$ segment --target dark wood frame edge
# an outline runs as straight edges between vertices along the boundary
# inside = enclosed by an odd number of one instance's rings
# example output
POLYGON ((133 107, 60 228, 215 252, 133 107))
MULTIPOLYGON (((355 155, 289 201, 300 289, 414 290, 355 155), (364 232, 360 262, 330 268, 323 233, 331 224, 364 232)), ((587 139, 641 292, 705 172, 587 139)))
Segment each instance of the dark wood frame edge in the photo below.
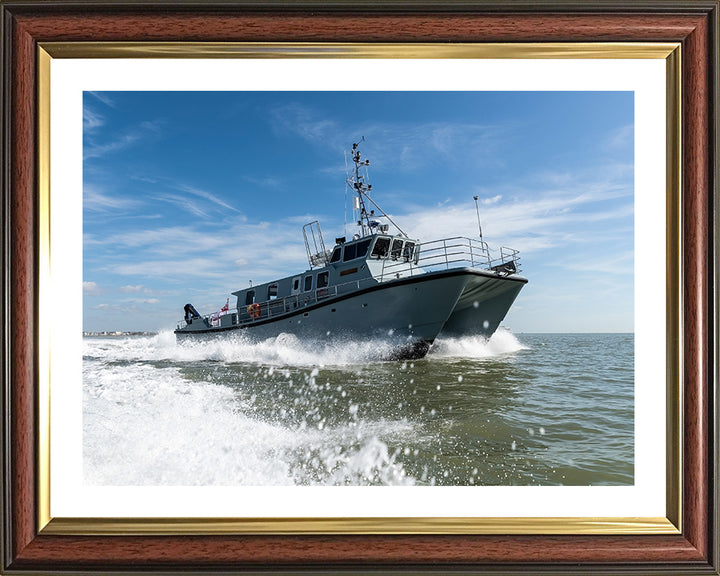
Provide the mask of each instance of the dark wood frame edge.
MULTIPOLYGON (((476 6, 454 2, 443 12, 419 2, 390 10, 386 4, 372 3, 362 30, 343 36, 337 22, 347 10, 345 2, 335 2, 318 16, 312 5, 274 3, 268 12, 266 4, 213 3, 201 5, 182 2, 182 8, 194 13, 230 10, 236 19, 255 23, 263 39, 373 41, 394 35, 386 24, 395 18, 415 25, 414 38, 468 41, 482 18, 513 14, 545 21, 545 41, 567 41, 575 36, 572 29, 553 29, 551 18, 564 14, 579 28, 588 12, 607 11, 606 17, 630 20, 650 10, 655 27, 645 19, 644 40, 683 42, 683 168, 683 227, 685 284, 682 297, 687 315, 683 346, 690 354, 684 363, 685 409, 684 530, 682 536, 520 536, 368 536, 122 537, 104 538, 37 535, 36 527, 35 460, 37 356, 35 350, 37 231, 35 140, 36 42, 83 37, 96 41, 92 26, 71 30, 75 16, 92 8, 103 20, 133 13, 135 18, 149 20, 169 11, 165 2, 144 3, 140 11, 136 2, 6 2, 2 4, 2 169, 2 285, 3 289, 2 406, 8 415, 2 427, 3 480, 2 567, 10 573, 65 570, 192 569, 199 571, 329 571, 458 572, 483 570, 509 573, 533 571, 630 573, 640 571, 718 574, 717 482, 716 303, 717 102, 718 2, 635 2, 632 11, 615 2, 594 3, 596 10, 583 9, 577 2, 556 2, 531 7, 526 3, 511 4, 500 14, 498 3, 476 6), (269 14, 277 19, 278 9, 307 27, 299 32, 275 23, 269 31, 269 14), (428 32, 427 26, 456 16, 472 25, 454 32, 441 28, 428 32), (498 563, 511 547, 528 551, 521 562, 498 563), (64 24, 52 32, 46 25, 58 17, 64 24), (271 551, 283 548, 284 558, 271 551), (216 553, 225 547, 231 556, 216 553)), ((507 42, 519 39, 504 31, 507 42)))

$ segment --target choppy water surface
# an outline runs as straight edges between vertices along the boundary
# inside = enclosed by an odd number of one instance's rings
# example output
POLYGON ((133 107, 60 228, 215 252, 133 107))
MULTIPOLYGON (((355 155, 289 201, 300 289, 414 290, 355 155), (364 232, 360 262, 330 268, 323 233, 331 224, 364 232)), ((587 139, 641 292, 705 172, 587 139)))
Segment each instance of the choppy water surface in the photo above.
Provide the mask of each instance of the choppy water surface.
POLYGON ((632 484, 634 467, 633 334, 512 334, 501 329, 489 342, 471 338, 437 343, 425 359, 412 361, 373 361, 381 342, 309 346, 285 335, 254 345, 238 337, 221 341, 177 343, 172 332, 150 337, 84 338, 83 392, 84 480, 91 485, 553 485, 632 484))

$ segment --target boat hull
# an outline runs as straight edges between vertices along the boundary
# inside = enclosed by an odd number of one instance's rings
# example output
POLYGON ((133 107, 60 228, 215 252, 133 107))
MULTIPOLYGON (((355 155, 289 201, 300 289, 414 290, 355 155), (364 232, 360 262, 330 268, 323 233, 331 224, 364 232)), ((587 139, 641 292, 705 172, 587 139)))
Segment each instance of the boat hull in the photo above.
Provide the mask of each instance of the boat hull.
POLYGON ((383 351, 380 355, 389 358, 419 358, 425 356, 436 337, 461 337, 471 335, 490 337, 496 330, 527 280, 519 276, 505 277, 471 268, 435 272, 381 283, 358 291, 302 307, 292 312, 239 325, 213 327, 198 321, 175 331, 178 338, 218 336, 241 332, 257 342, 283 334, 291 334, 305 341, 351 341, 375 339, 382 343, 383 351))
POLYGON ((494 274, 472 269, 466 269, 466 282, 462 293, 449 317, 440 332, 439 337, 454 338, 479 335, 488 338, 495 332, 511 307, 523 286, 527 283, 527 279, 517 275, 509 276, 499 276, 494 274))
POLYGON ((292 334, 305 341, 376 339, 383 344, 384 356, 392 358, 418 358, 425 355, 454 309, 467 283, 465 275, 442 273, 429 273, 421 276, 384 282, 350 294, 328 299, 270 319, 265 318, 236 326, 224 327, 211 327, 198 321, 174 332, 181 338, 221 335, 239 331, 256 341, 274 337, 282 333, 292 334))

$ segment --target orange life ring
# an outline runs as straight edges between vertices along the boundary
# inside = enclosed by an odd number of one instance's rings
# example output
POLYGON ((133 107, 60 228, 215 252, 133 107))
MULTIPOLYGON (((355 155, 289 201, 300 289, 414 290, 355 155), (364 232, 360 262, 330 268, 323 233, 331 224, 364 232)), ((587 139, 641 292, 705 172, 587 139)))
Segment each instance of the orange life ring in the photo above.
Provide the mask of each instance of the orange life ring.
POLYGON ((259 304, 257 303, 253 303, 247 307, 247 311, 249 315, 252 319, 258 319, 261 313, 261 308, 259 304))

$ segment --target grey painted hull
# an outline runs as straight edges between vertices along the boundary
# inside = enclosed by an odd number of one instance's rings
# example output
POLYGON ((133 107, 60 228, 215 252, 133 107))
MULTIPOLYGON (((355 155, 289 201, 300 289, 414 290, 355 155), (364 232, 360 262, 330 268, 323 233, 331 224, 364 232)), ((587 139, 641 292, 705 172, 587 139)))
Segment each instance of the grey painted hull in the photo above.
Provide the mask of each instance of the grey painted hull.
POLYGON ((271 319, 264 319, 238 326, 226 327, 210 327, 198 321, 177 331, 176 335, 184 337, 225 334, 240 331, 255 340, 264 340, 285 332, 310 341, 333 339, 340 340, 375 339, 382 341, 390 357, 421 357, 425 355, 453 310, 468 281, 463 274, 431 273, 421 276, 382 283, 351 294, 329 299, 271 319))
POLYGON ((325 300, 270 319, 261 319, 240 325, 212 327, 199 321, 175 331, 179 337, 219 336, 239 332, 257 341, 275 337, 282 333, 292 334, 305 341, 375 339, 382 342, 387 353, 381 355, 393 358, 418 358, 424 356, 438 335, 457 336, 472 334, 491 335, 505 315, 524 283, 525 279, 512 280, 469 268, 436 272, 380 283, 353 293, 325 300))
POLYGON ((502 277, 476 270, 468 269, 468 276, 464 289, 451 314, 441 330, 439 337, 459 337, 471 335, 478 335, 489 337, 495 332, 509 310, 522 288, 528 282, 525 278, 518 276, 502 277))

